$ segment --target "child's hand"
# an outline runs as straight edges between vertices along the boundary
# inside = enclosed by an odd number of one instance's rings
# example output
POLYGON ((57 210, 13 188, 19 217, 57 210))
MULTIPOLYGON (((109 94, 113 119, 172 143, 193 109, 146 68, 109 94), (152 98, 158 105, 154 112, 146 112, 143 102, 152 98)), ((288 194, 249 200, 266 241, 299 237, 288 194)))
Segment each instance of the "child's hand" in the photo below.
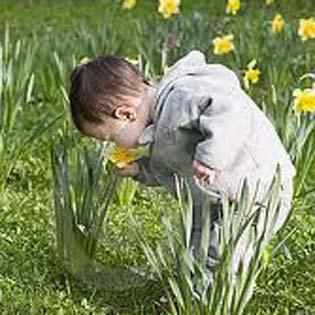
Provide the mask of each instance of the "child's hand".
POLYGON ((136 162, 130 162, 132 163, 128 163, 126 166, 119 168, 116 165, 115 168, 116 170, 119 175, 123 177, 131 177, 135 176, 140 172, 140 168, 138 163, 136 162))
POLYGON ((193 160, 192 165, 193 171, 198 180, 200 180, 202 184, 211 185, 213 182, 215 178, 216 174, 216 172, 200 162, 196 160, 193 160))

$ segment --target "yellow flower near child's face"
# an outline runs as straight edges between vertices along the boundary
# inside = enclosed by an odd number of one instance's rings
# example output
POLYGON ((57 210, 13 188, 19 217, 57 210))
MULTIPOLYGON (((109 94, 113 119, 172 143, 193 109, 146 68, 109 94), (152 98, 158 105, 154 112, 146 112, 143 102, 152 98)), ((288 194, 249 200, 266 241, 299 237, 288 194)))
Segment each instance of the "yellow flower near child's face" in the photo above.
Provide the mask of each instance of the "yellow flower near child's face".
POLYGON ((234 16, 240 9, 241 5, 240 0, 228 0, 226 8, 226 13, 232 13, 234 16))
POLYGON ((315 39, 315 22, 314 18, 311 18, 307 19, 300 19, 298 33, 302 40, 303 41, 305 41, 309 39, 315 39))
POLYGON ((124 9, 132 9, 136 4, 136 0, 123 0, 123 4, 122 5, 124 9))
POLYGON ((162 14, 164 18, 169 18, 171 15, 180 13, 179 12, 180 0, 159 0, 159 3, 158 12, 162 14))
POLYGON ((123 168, 124 167, 128 164, 138 159, 146 153, 146 148, 128 149, 124 147, 119 146, 115 144, 113 144, 110 148, 108 156, 108 160, 112 162, 114 164, 119 168, 123 168))
POLYGON ((264 2, 268 5, 270 5, 276 1, 274 0, 267 0, 264 2))
POLYGON ((234 36, 231 34, 221 37, 217 37, 212 41, 214 45, 214 54, 225 54, 235 49, 234 43, 233 42, 234 36))
POLYGON ((250 83, 255 84, 259 81, 259 77, 261 73, 259 69, 254 69, 254 68, 256 64, 256 60, 254 58, 247 66, 247 70, 246 70, 243 78, 246 89, 250 89, 249 88, 250 83))
POLYGON ((283 17, 279 14, 277 14, 274 18, 272 22, 272 33, 276 34, 281 33, 282 30, 284 25, 284 21, 283 17))
POLYGON ((315 112, 315 83, 314 81, 312 88, 305 89, 303 90, 299 89, 295 89, 293 93, 294 98, 295 96, 294 103, 294 110, 298 112, 307 112, 307 111, 311 112, 315 112))

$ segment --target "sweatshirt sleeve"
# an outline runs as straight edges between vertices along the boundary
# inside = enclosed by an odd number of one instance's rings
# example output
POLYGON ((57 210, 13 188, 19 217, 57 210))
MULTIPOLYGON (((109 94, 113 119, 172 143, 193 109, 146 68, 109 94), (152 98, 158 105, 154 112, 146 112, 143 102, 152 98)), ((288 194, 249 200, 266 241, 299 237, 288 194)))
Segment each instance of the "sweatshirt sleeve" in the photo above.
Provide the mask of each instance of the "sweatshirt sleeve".
POLYGON ((227 95, 214 95, 213 97, 205 96, 197 100, 200 109, 199 117, 197 121, 197 127, 204 137, 204 140, 198 143, 195 150, 194 158, 209 167, 215 170, 224 170, 232 168, 234 162, 236 162, 238 156, 248 135, 250 119, 247 112, 236 90, 227 95))
POLYGON ((135 176, 131 177, 135 180, 142 183, 147 186, 161 186, 154 175, 154 171, 152 169, 150 165, 150 161, 149 157, 145 156, 144 156, 139 159, 135 161, 138 163, 140 169, 139 173, 135 176))

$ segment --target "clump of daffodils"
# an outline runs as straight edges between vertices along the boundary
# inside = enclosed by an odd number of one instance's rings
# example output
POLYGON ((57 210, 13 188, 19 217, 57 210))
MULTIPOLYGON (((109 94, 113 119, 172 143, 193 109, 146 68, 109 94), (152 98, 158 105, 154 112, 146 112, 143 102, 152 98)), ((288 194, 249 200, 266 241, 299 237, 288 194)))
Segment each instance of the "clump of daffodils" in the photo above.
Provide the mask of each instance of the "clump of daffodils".
POLYGON ((228 0, 226 8, 226 13, 230 14, 231 12, 234 15, 239 11, 241 7, 241 3, 240 0, 228 0))
POLYGON ((308 88, 303 90, 299 89, 295 89, 293 92, 294 100, 294 110, 297 112, 315 112, 315 82, 314 82, 311 88, 308 88))
POLYGON ((265 1, 266 5, 270 5, 274 3, 276 1, 274 0, 267 0, 265 1))
POLYGON ((314 18, 311 18, 307 19, 300 19, 298 33, 302 40, 303 41, 305 41, 309 39, 315 39, 315 22, 314 18))
POLYGON ((218 54, 217 55, 221 54, 225 54, 230 52, 235 49, 234 42, 233 44, 234 36, 231 34, 221 37, 216 37, 212 42, 214 46, 214 54, 218 54))
POLYGON ((174 14, 178 14, 179 12, 180 0, 159 0, 159 3, 158 12, 162 14, 164 18, 168 18, 172 16, 174 14))
POLYGON ((284 25, 284 23, 285 23, 283 18, 281 14, 277 14, 274 18, 272 22, 272 33, 275 34, 281 33, 283 29, 284 25))
POLYGON ((259 69, 253 69, 255 68, 257 62, 254 58, 247 66, 247 70, 246 70, 243 78, 246 89, 249 89, 250 83, 252 84, 256 84, 259 80, 259 77, 261 73, 259 69))
POLYGON ((122 5, 124 9, 132 9, 136 4, 136 0, 123 0, 123 1, 122 5))
POLYGON ((116 167, 120 168, 124 168, 125 167, 130 163, 134 162, 134 161, 139 159, 139 158, 147 153, 147 148, 143 147, 140 147, 136 149, 130 149, 114 144, 110 147, 108 155, 108 160, 113 163, 116 167))

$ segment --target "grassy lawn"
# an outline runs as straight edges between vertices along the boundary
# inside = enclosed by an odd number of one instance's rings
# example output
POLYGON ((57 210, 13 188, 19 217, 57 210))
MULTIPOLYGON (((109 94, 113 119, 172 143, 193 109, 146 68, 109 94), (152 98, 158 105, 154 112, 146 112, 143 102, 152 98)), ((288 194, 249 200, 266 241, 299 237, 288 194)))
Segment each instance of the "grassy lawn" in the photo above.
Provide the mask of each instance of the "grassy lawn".
MULTIPOLYGON (((19 103, 13 125, 8 136, 8 158, 0 159, 0 172, 4 173, 17 149, 36 127, 63 113, 62 118, 30 142, 19 155, 13 167, 5 178, 5 184, 0 196, 0 314, 157 314, 159 310, 150 299, 140 307, 135 307, 131 298, 108 293, 100 287, 86 284, 65 276, 57 253, 55 234, 55 218, 52 189, 52 174, 50 162, 50 150, 51 142, 61 129, 64 122, 67 118, 66 103, 63 92, 69 88, 68 75, 75 64, 83 57, 107 53, 114 53, 135 59, 140 52, 149 77, 159 80, 163 73, 161 55, 168 33, 174 33, 181 44, 168 52, 166 61, 169 66, 192 48, 198 48, 206 54, 209 63, 222 63, 233 69, 240 77, 249 62, 255 58, 262 74, 259 83, 247 91, 272 120, 284 140, 286 133, 285 108, 292 108, 292 93, 294 89, 310 87, 312 79, 298 80, 301 76, 315 70, 315 40, 301 41, 297 33, 300 18, 315 17, 315 3, 311 1, 276 0, 273 5, 266 7, 263 1, 243 1, 244 6, 236 16, 225 15, 225 1, 183 1, 181 15, 165 21, 157 12, 157 0, 142 1, 132 10, 122 10, 119 1, 68 1, 55 1, 41 0, 17 1, 1 0, 0 5, 0 47, 5 46, 5 24, 10 26, 11 53, 16 52, 16 40, 23 39, 20 54, 14 67, 14 78, 18 78, 18 74, 35 75, 29 99, 25 100, 25 89, 21 89, 21 99, 16 88, 12 104, 19 103), (212 38, 233 31, 235 38, 236 52, 228 55, 213 55, 212 38), (270 21, 279 11, 286 21, 284 34, 275 36, 270 33, 270 21), (28 48, 34 55, 27 57, 28 48)), ((273 245, 286 236, 284 242, 259 275, 254 296, 247 308, 248 314, 315 314, 315 193, 315 159, 307 166, 307 159, 315 149, 315 135, 313 131, 294 161, 299 174, 295 184, 296 196, 291 219, 274 240, 273 245)), ((163 187, 153 188, 139 186, 131 204, 121 206, 116 198, 110 207, 106 225, 108 234, 98 250, 99 258, 117 267, 142 265, 147 263, 127 215, 131 213, 143 227, 143 234, 151 244, 166 238, 165 229, 161 223, 161 217, 166 211, 176 221, 178 213, 176 203, 163 187)), ((145 301, 146 291, 138 293, 137 299, 145 301)), ((288 134, 293 140, 298 131, 292 129, 288 134)), ((2 150, 0 140, 0 154, 6 155, 2 150)))

